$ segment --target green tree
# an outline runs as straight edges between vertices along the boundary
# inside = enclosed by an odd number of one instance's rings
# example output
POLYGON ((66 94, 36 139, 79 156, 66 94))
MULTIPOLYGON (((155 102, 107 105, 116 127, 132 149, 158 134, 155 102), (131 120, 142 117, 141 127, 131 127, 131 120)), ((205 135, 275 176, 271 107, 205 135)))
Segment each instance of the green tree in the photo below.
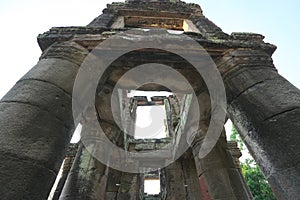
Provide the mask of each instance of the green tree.
MULTIPOLYGON (((256 163, 253 158, 250 158, 241 163, 242 172, 245 178, 245 180, 255 200, 276 200, 276 199, 267 181, 256 163)), ((235 128, 232 129, 232 133, 230 136, 230 140, 239 142, 238 143, 238 145, 241 150, 247 150, 240 136, 235 128)))
POLYGON ((246 161, 242 163, 241 164, 243 174, 245 178, 245 180, 255 200, 276 200, 276 199, 267 181, 258 166, 253 159, 246 159, 246 161))

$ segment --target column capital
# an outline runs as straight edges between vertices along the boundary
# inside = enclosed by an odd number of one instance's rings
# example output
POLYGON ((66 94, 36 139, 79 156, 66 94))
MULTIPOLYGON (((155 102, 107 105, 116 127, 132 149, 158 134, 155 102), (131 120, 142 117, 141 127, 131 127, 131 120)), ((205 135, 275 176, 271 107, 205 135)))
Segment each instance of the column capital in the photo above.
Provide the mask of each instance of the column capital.
POLYGON ((259 67, 263 66, 264 68, 267 67, 275 69, 273 62, 273 60, 269 54, 262 50, 253 49, 247 48, 240 48, 228 51, 225 55, 216 62, 218 68, 220 72, 223 77, 227 76, 231 71, 235 71, 244 67, 259 67))

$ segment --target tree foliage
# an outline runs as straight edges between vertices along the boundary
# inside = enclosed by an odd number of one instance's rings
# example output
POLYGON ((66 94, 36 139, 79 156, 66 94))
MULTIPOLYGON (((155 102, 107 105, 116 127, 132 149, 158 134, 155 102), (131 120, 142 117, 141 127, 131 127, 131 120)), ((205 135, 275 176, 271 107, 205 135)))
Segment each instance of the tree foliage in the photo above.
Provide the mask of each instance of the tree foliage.
POLYGON ((245 180, 255 200, 276 200, 272 191, 267 181, 257 165, 254 161, 253 159, 246 159, 246 161, 242 163, 241 162, 242 172, 245 178, 245 180))
MULTIPOLYGON (((243 162, 242 160, 241 164, 242 172, 245 178, 245 180, 255 200, 276 200, 276 199, 267 181, 256 163, 253 158, 248 158, 250 159, 247 159, 243 162)), ((243 142, 236 129, 234 128, 232 129, 232 133, 230 136, 230 140, 239 142, 238 143, 238 145, 241 150, 246 150, 246 148, 243 142)))

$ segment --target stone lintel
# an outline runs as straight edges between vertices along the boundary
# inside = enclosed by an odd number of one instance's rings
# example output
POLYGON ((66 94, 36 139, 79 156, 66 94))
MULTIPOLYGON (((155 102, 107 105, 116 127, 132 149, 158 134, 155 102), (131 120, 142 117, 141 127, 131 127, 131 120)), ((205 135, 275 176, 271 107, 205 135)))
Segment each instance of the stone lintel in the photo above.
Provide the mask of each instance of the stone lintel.
POLYGON ((176 1, 151 1, 140 0, 136 1, 126 1, 125 3, 121 2, 116 2, 107 5, 107 10, 106 8, 105 12, 113 13, 117 13, 120 10, 125 10, 123 9, 132 10, 139 10, 158 11, 156 12, 165 11, 181 13, 184 13, 198 15, 202 15, 202 10, 200 6, 194 3, 187 3, 180 1, 174 2, 176 1))
POLYGON ((165 18, 174 18, 183 19, 187 19, 191 16, 190 15, 189 13, 180 12, 162 11, 157 12, 157 11, 140 10, 122 9, 117 13, 121 16, 135 16, 148 17, 165 18))
MULTIPOLYGON (((42 51, 43 51, 56 42, 61 42, 71 40, 73 40, 83 46, 90 50, 91 50, 101 42, 113 35, 114 35, 122 31, 125 31, 129 29, 112 29, 96 27, 55 27, 44 33, 39 35, 37 39, 40 47, 42 51)), ((201 45, 205 48, 212 57, 216 57, 224 55, 227 52, 233 49, 244 48, 255 49, 259 49, 265 52, 270 55, 272 55, 276 49, 276 46, 262 41, 263 36, 256 34, 239 36, 235 35, 230 39, 227 40, 223 39, 209 38, 205 38, 199 33, 192 33, 184 33, 188 36, 194 39, 201 45), (246 40, 247 36, 249 38, 246 40)))

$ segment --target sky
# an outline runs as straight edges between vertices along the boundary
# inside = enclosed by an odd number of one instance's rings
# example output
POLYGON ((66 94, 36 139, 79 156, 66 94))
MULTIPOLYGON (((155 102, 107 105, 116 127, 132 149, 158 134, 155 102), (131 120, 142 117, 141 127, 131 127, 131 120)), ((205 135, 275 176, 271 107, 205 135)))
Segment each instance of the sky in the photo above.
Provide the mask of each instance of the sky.
POLYGON ((274 63, 279 73, 300 89, 300 80, 299 76, 300 72, 300 61, 298 57, 300 41, 299 37, 300 35, 300 1, 294 0, 272 0, 229 0, 225 1, 217 0, 198 0, 206 16, 207 17, 223 29, 226 33, 237 32, 248 32, 259 33, 265 36, 265 42, 271 43, 276 45, 277 49, 273 56, 274 63))
MULTIPOLYGON (((113 2, 110 0, 28 0, 24 1, 16 0, 0 0, 0 21, 1 29, 0 33, 1 43, 0 54, 1 58, 0 75, 0 98, 4 96, 7 92, 16 82, 20 78, 37 63, 41 52, 36 40, 37 34, 45 32, 55 26, 83 26, 87 24, 100 14, 107 3, 113 2)), ((279 0, 275 1, 267 0, 229 0, 225 1, 217 0, 188 0, 185 2, 193 2, 201 5, 205 16, 222 28, 226 33, 237 32, 249 32, 260 33, 266 36, 265 41, 276 45, 278 48, 273 57, 276 66, 279 72, 283 76, 300 89, 300 80, 298 77, 300 73, 300 59, 298 59, 298 47, 300 47, 300 28, 299 24, 300 16, 300 4, 295 0, 279 0)))

